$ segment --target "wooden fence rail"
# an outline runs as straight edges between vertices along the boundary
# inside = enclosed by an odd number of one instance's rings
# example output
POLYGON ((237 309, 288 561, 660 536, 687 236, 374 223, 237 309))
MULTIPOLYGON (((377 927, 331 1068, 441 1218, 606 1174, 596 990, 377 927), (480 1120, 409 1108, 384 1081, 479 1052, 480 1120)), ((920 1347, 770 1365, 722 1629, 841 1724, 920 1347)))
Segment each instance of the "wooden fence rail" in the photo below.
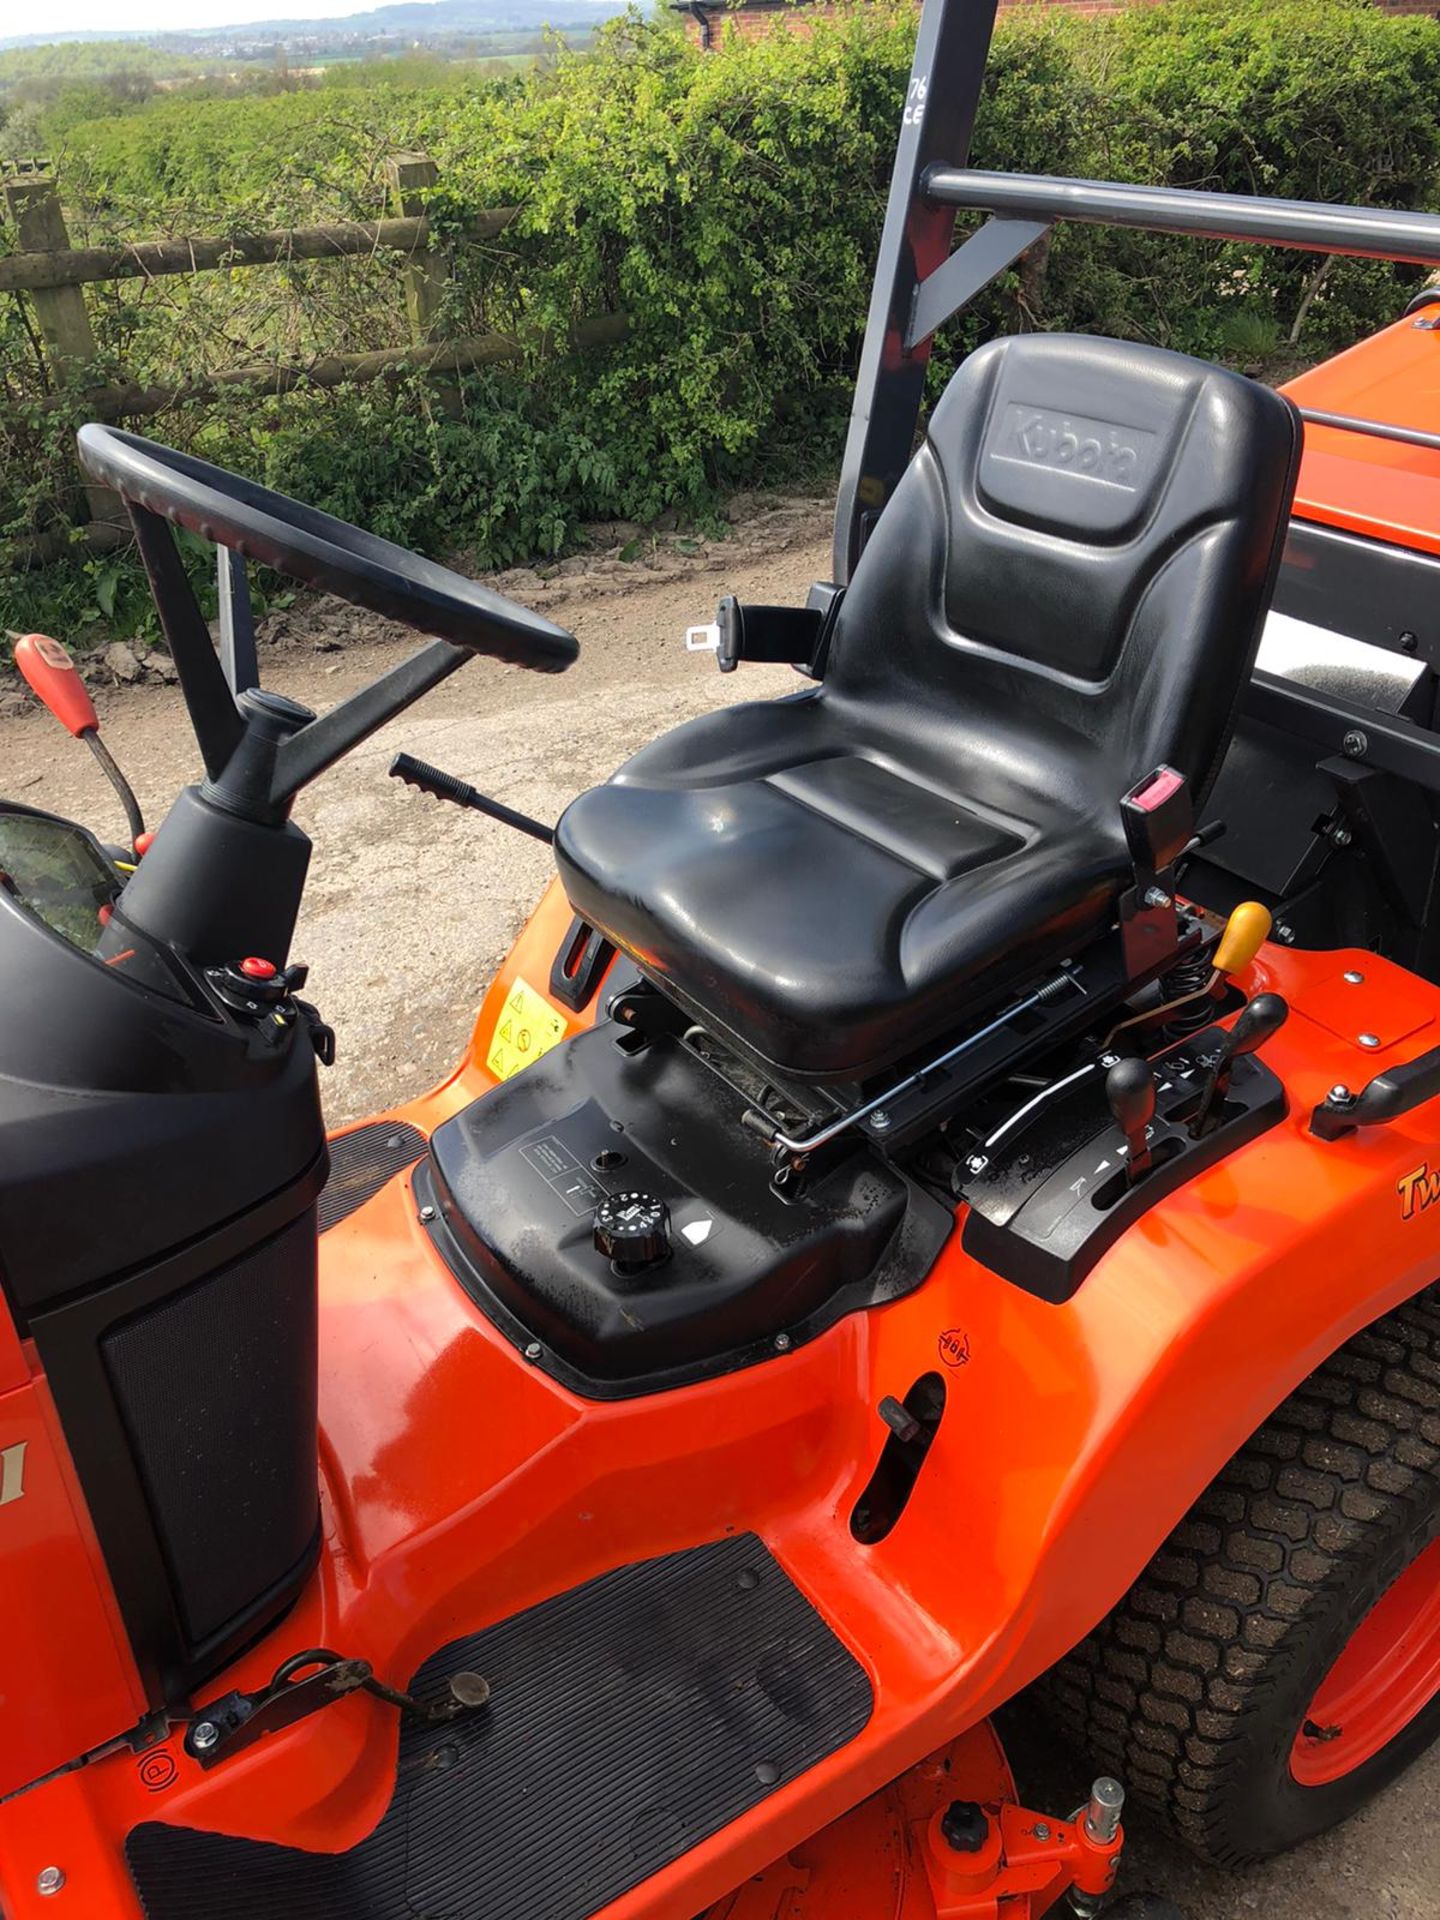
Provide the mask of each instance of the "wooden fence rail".
MULTIPOLYGON (((0 292, 76 287, 86 284, 307 260, 311 261, 392 251, 415 255, 424 253, 430 246, 430 224, 423 216, 269 231, 218 238, 187 238, 53 252, 23 252, 0 257, 0 292)), ((485 210, 466 223, 463 232, 466 240, 485 240, 497 235, 516 218, 517 208, 485 210)))
MULTIPOLYGON (((97 248, 72 248, 56 184, 46 172, 35 172, 7 181, 3 193, 19 250, 0 257, 0 293, 30 300, 48 375, 56 391, 39 402, 40 414, 73 410, 78 395, 94 417, 112 419, 159 414, 180 403, 206 401, 243 390, 260 396, 390 378, 417 371, 441 376, 520 357, 523 343, 499 332, 441 343, 433 337, 449 274, 447 247, 493 240, 516 219, 518 208, 502 207, 476 211, 457 233, 437 241, 424 210, 424 192, 438 183, 438 166, 428 155, 400 154, 386 162, 391 218, 225 236, 160 240, 97 248), (218 371, 170 385, 100 385, 85 377, 98 353, 83 289, 89 284, 382 254, 397 255, 411 344, 404 348, 324 356, 299 365, 265 363, 218 371)), ((89 543, 103 549, 130 537, 122 503, 108 489, 87 485, 89 543)), ((604 312, 579 322, 569 339, 576 346, 609 345, 626 335, 625 315, 604 312)), ((63 550, 70 537, 62 530, 11 547, 11 563, 40 562, 63 550)))

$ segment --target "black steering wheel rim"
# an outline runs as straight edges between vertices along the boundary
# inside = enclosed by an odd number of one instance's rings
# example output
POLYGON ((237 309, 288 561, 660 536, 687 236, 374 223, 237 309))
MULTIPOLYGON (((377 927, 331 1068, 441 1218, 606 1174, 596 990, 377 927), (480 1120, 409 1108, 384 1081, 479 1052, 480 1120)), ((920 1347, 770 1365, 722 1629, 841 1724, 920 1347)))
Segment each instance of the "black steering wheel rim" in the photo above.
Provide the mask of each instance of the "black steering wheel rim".
POLYGON ((91 478, 109 485, 127 501, 289 577, 458 646, 535 671, 562 672, 579 656, 574 635, 517 603, 430 560, 198 458, 113 427, 90 423, 78 431, 80 464, 91 478))

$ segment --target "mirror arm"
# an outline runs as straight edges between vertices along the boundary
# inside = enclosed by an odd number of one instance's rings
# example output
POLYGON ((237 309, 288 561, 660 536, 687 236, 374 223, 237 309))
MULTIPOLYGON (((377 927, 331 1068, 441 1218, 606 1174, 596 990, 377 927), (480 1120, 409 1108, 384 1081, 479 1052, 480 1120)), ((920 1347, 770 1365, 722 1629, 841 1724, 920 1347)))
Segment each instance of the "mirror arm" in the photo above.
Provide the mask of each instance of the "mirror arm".
POLYGON ((297 793, 347 753, 473 658, 471 650, 437 639, 298 731, 277 750, 270 800, 277 810, 286 808, 297 793))
POLYGON ((242 738, 243 725, 213 646, 210 634, 166 520, 133 500, 126 503, 140 553, 209 778, 218 779, 242 738))

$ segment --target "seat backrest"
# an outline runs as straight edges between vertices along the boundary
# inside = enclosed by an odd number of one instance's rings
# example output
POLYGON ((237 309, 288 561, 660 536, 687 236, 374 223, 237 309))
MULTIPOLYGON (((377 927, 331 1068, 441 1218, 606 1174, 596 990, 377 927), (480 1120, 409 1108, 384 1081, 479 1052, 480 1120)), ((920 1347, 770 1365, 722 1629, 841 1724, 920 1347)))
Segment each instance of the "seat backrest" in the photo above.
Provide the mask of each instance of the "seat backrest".
POLYGON ((919 450, 873 532, 843 603, 826 675, 827 697, 862 710, 868 732, 895 735, 943 782, 984 777, 995 806, 1039 780, 1066 788, 1083 811, 1118 810, 1119 795, 1162 762, 1185 772, 1199 805, 1216 776, 1253 661, 1287 525, 1301 441, 1300 417, 1288 399, 1243 377, 1161 349, 1091 337, 1040 334, 996 340, 969 356, 948 384, 919 450))

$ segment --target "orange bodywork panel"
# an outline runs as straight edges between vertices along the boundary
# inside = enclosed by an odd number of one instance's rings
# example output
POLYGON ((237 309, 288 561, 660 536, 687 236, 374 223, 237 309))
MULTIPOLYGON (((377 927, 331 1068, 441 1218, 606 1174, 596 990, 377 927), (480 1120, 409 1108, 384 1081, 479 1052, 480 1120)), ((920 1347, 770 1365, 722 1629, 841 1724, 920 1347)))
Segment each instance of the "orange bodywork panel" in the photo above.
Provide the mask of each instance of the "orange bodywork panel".
MULTIPOLYGON (((903 1299, 845 1319, 794 1351, 721 1378, 632 1401, 589 1402, 534 1368, 479 1312, 435 1254, 403 1174, 321 1239, 321 1412, 325 1547, 318 1570, 289 1618, 206 1691, 263 1687, 282 1658, 317 1645, 368 1658, 382 1678, 403 1684, 433 1650, 614 1567, 753 1529, 870 1674, 875 1710, 862 1734, 604 1911, 605 1920, 689 1920, 971 1728, 1061 1656, 1115 1603, 1220 1466, 1327 1353, 1440 1274, 1440 1155, 1433 1106, 1328 1146, 1307 1133, 1308 1112, 1336 1081, 1355 1086, 1440 1042, 1440 992, 1368 953, 1297 953, 1266 945, 1244 984, 1284 992, 1295 1012, 1265 1052, 1289 1092, 1289 1118, 1161 1200, 1110 1250, 1071 1301, 1056 1307, 1017 1289, 965 1255, 957 1226, 931 1274, 903 1299), (946 1374, 948 1407, 906 1510, 884 1540, 862 1546, 849 1521, 888 1434, 875 1409, 936 1368, 946 1374)), ((101 1920, 139 1914, 122 1858, 126 1832, 154 1818, 321 1851, 351 1847, 379 1821, 395 1782, 395 1714, 357 1694, 203 1774, 183 1753, 178 1732, 148 1754, 121 1751, 0 1805, 0 1882, 9 1918, 52 1911, 32 1890, 44 1866, 63 1866, 76 1911, 101 1920)), ((520 982, 541 995, 571 915, 553 888, 488 993, 466 1061, 437 1092, 398 1111, 427 1132, 489 1087, 496 1023, 520 982)))
MULTIPOLYGON (((0 1592, 0 1797, 60 1766, 134 1725, 145 1710, 145 1700, 46 1384, 26 1372, 9 1392, 0 1390, 0 1537, 5 1553, 0 1592)), ((25 1357, 6 1315, 0 1312, 0 1383, 9 1361, 25 1357)))
MULTIPOLYGON (((1440 554, 1440 451, 1306 422, 1304 452, 1293 509, 1297 517, 1421 551, 1440 554)), ((1432 326, 1440 307, 1431 307, 1390 327, 1290 382, 1283 390, 1302 408, 1440 435, 1440 334, 1432 326)))

